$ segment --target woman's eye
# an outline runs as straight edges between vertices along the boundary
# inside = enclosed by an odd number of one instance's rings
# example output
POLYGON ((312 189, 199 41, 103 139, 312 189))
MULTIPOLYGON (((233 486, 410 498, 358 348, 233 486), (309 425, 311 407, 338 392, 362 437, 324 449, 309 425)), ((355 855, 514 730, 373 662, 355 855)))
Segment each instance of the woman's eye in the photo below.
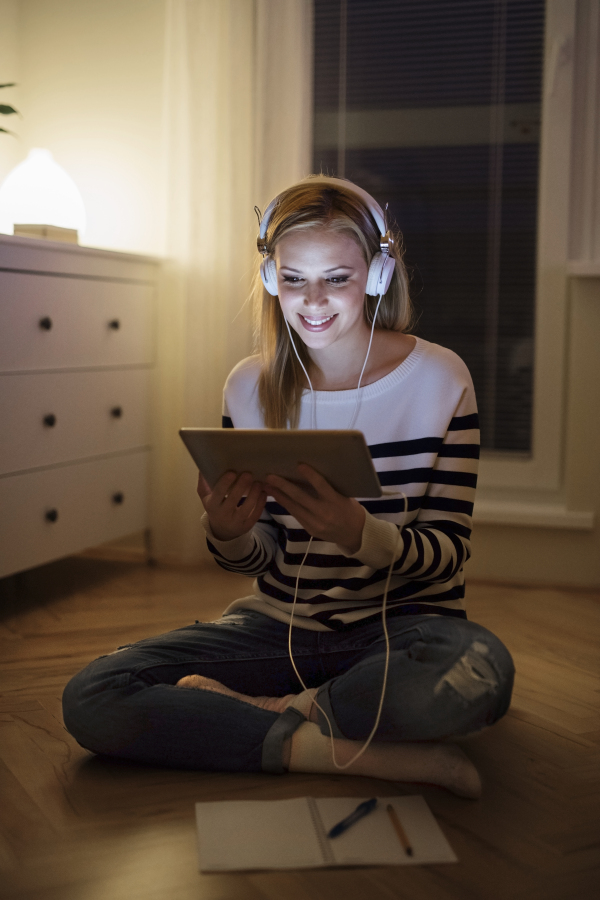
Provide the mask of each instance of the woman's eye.
MULTIPOLYGON (((283 275, 282 277, 284 284, 297 285, 304 283, 304 278, 297 276, 289 276, 283 275)), ((334 285, 341 285, 346 284, 349 280, 349 276, 335 276, 327 279, 327 283, 334 285)))

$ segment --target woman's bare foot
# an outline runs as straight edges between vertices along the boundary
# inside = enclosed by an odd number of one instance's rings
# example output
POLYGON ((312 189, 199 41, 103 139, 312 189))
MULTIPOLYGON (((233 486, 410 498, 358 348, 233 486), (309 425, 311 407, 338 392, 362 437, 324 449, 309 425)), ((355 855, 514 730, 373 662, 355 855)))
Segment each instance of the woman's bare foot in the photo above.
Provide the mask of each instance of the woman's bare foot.
POLYGON ((290 694, 283 697, 250 696, 234 691, 216 680, 200 675, 189 675, 179 680, 176 686, 186 688, 211 691, 229 696, 263 709, 279 713, 284 712, 291 702, 295 700, 296 695, 290 694))

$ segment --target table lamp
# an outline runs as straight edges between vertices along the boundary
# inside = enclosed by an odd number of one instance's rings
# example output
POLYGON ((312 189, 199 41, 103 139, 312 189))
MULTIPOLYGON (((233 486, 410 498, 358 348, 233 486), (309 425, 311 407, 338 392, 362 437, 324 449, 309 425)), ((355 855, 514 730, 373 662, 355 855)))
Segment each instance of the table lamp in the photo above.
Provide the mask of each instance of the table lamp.
POLYGON ((0 188, 0 232, 24 236, 77 243, 85 230, 86 216, 82 197, 74 182, 64 169, 55 162, 49 150, 36 148, 31 149, 26 159, 11 171, 0 188))

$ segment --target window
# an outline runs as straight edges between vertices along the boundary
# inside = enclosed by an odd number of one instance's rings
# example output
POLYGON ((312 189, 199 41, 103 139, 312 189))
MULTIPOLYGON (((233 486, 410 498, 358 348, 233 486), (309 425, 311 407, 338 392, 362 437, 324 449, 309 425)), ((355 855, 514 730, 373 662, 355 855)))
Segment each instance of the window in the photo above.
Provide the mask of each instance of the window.
POLYGON ((389 211, 403 233, 418 319, 415 333, 454 349, 466 362, 474 378, 481 415, 483 448, 528 456, 532 450, 532 418, 538 195, 545 0, 354 0, 315 0, 314 129, 314 171, 345 176, 371 192, 389 211))

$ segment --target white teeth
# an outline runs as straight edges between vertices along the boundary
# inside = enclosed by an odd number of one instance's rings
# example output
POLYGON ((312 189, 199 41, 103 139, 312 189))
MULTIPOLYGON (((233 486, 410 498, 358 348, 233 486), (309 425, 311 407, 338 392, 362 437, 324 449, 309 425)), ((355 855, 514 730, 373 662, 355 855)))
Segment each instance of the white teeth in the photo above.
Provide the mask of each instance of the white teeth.
POLYGON ((325 323, 332 319, 333 315, 328 317, 320 319, 312 319, 306 316, 303 317, 307 323, 313 326, 317 326, 325 323))

